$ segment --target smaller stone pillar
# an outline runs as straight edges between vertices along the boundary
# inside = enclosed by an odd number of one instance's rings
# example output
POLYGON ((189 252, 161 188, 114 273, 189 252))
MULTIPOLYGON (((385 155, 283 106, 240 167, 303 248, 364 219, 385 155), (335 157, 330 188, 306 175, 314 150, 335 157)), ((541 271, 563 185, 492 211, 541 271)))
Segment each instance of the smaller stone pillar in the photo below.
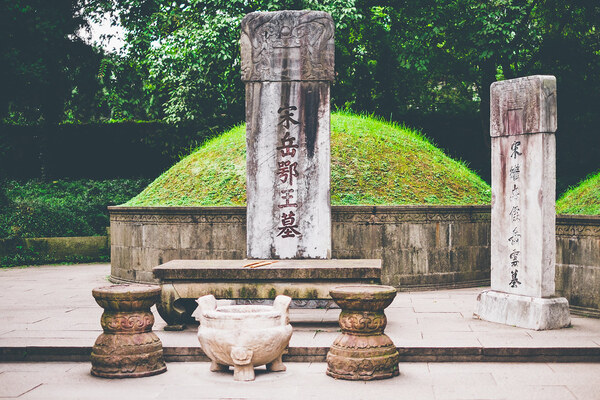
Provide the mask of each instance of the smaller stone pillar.
POLYGON ((97 339, 93 347, 91 357, 92 366, 91 375, 107 378, 130 378, 141 377, 159 374, 166 371, 166 367, 163 357, 163 350, 161 341, 152 330, 154 322, 154 317, 150 309, 159 299, 161 290, 159 286, 141 285, 114 285, 93 289, 92 293, 96 301, 104 310, 100 321, 104 331, 97 339))
POLYGON ((367 380, 384 379, 399 375, 398 365, 399 355, 396 346, 384 332, 387 321, 384 311, 391 303, 396 295, 396 289, 390 286, 372 285, 350 285, 336 287, 330 291, 330 295, 342 310, 339 318, 339 322, 342 332, 335 340, 327 355, 327 374, 337 379, 354 380, 367 380))
POLYGON ((491 112, 490 123, 492 166, 491 257, 491 291, 484 291, 478 296, 475 316, 484 320, 538 330, 561 328, 571 325, 567 299, 555 297, 555 260, 556 256, 555 225, 555 134, 557 126, 556 80, 554 76, 538 75, 492 83, 491 88, 491 112))

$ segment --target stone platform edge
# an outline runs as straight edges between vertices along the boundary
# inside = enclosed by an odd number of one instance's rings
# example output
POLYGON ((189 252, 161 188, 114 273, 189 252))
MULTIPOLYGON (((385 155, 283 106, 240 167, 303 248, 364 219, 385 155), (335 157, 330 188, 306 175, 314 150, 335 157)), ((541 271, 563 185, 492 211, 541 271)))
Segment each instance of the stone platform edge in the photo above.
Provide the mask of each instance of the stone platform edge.
MULTIPOLYGON (((596 347, 501 347, 397 347, 400 362, 532 362, 600 362, 600 348, 596 347)), ((0 362, 90 362, 91 346, 73 347, 31 346, 11 347, 0 347, 0 362)), ((329 347, 292 347, 287 350, 282 357, 284 362, 325 362, 329 347)), ((164 347, 164 359, 168 362, 210 362, 200 347, 164 347)))

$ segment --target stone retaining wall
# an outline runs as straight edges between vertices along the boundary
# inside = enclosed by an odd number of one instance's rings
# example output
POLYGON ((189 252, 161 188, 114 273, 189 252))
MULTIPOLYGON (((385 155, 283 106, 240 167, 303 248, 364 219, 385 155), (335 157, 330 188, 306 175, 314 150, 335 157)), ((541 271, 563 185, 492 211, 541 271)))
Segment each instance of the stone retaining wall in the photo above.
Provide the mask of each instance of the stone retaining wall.
MULTIPOLYGON (((489 207, 485 206, 374 206, 333 206, 332 211, 332 258, 379 258, 383 260, 382 282, 401 288, 459 286, 489 283, 489 217, 489 207)), ((151 271, 153 267, 174 259, 240 259, 246 257, 245 207, 110 207, 112 242, 111 250, 112 276, 115 281, 154 282, 151 271)))
POLYGON ((557 250, 556 257, 556 293, 567 298, 572 308, 585 314, 600 316, 600 216, 557 215, 556 232, 557 250))
MULTIPOLYGON (((333 258, 381 258, 383 262, 382 283, 395 286, 402 290, 483 285, 489 284, 490 270, 490 206, 333 206, 332 211, 333 258)), ((117 281, 153 283, 152 268, 173 259, 240 259, 246 257, 245 207, 110 207, 112 241, 111 246, 112 280, 117 281)), ((561 215, 557 217, 556 232, 557 247, 556 282, 557 295, 566 297, 572 306, 590 314, 600 311, 600 216, 583 216, 561 215)))

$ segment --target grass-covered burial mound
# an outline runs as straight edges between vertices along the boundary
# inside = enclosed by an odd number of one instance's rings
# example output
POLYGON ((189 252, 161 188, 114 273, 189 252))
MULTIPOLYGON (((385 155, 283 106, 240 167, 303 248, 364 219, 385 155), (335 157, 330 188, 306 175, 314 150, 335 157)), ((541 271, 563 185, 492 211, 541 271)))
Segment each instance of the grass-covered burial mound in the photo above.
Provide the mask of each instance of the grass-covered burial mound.
MULTIPOLYGON (((400 126, 371 118, 335 112, 331 119, 331 204, 336 205, 384 205, 429 204, 457 205, 470 204, 488 204, 490 200, 490 187, 477 175, 460 162, 450 158, 417 132, 400 126)), ((160 176, 138 195, 124 205, 128 206, 225 206, 246 204, 246 171, 245 126, 241 125, 206 143, 160 176)))
POLYGON ((589 176, 575 187, 571 188, 560 197, 556 205, 556 211, 560 214, 577 214, 600 215, 600 170, 597 174, 589 176))

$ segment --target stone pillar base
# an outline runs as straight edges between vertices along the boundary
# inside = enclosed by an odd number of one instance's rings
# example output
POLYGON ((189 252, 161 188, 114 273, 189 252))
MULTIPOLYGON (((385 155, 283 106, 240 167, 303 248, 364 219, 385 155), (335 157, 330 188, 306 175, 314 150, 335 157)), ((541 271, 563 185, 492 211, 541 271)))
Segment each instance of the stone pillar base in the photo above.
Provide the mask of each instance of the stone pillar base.
POLYGON ((558 329, 570 326, 570 319, 569 306, 566 298, 539 298, 512 294, 491 290, 487 290, 482 292, 478 295, 476 309, 474 313, 474 317, 482 320, 536 330, 541 330, 558 329))

